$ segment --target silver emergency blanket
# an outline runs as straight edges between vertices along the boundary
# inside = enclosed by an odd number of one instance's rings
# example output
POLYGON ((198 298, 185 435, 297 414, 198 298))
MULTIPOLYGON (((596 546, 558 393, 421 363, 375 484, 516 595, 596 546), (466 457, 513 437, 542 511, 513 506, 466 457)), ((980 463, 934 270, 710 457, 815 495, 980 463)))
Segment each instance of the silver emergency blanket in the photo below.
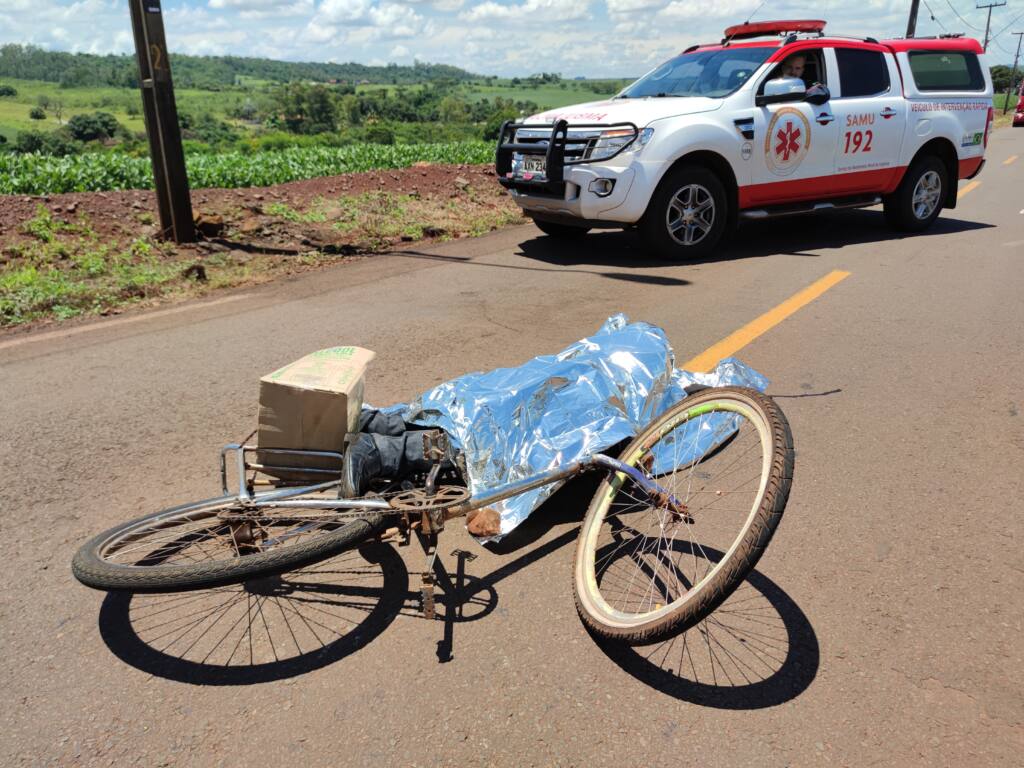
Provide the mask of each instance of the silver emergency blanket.
MULTIPOLYGON (((580 460, 638 434, 647 424, 686 396, 684 388, 694 383, 712 386, 739 385, 764 390, 769 382, 762 375, 732 357, 721 361, 712 373, 691 373, 675 368, 674 353, 662 329, 642 322, 630 323, 624 314, 615 314, 592 336, 578 341, 557 354, 539 356, 520 366, 467 374, 434 387, 409 404, 391 406, 384 410, 400 412, 408 423, 443 428, 465 454, 469 488, 475 495, 580 460)), ((500 513, 502 535, 509 533, 561 485, 562 480, 493 505, 500 513)), ((728 424, 705 420, 706 435, 686 439, 697 457, 732 431, 728 424)), ((722 421, 735 418, 721 414, 722 421)))

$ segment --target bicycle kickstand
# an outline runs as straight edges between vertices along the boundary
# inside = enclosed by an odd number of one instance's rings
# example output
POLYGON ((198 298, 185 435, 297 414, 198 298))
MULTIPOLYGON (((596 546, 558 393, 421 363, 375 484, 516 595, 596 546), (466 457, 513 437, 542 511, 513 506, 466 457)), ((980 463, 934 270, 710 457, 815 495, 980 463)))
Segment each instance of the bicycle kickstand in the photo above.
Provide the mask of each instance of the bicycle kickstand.
POLYGON ((422 612, 425 619, 433 620, 435 616, 435 588, 436 584, 435 569, 435 563, 437 556, 437 533, 424 534, 417 532, 418 539, 427 557, 421 583, 421 592, 422 612))

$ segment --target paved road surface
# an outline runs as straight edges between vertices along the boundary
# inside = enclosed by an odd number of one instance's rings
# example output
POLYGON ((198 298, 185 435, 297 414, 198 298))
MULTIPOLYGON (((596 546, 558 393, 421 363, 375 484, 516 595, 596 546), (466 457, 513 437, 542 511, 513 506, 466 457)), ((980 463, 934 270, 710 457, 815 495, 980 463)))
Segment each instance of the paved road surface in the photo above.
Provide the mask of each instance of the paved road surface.
POLYGON ((1024 130, 996 132, 980 182, 927 235, 896 239, 873 210, 752 225, 717 259, 687 266, 650 262, 630 234, 597 234, 574 246, 556 245, 528 226, 404 255, 381 257, 223 300, 0 347, 2 522, 6 566, 2 597, 0 764, 285 765, 1012 765, 1024 754, 1021 518, 1024 470, 1024 158, 1024 130), (322 645, 253 642, 254 666, 240 664, 250 640, 233 635, 221 644, 242 647, 223 674, 170 628, 161 635, 156 599, 109 600, 72 582, 67 564, 85 536, 132 515, 214 492, 216 450, 254 425, 257 377, 312 349, 350 342, 378 350, 367 398, 380 403, 399 401, 463 371, 513 364, 587 335, 616 310, 665 327, 682 362, 836 268, 852 275, 742 349, 740 357, 767 375, 793 426, 798 453, 796 480, 782 527, 754 575, 716 620, 654 649, 601 648, 582 628, 571 602, 570 557, 586 494, 562 494, 496 553, 479 548, 460 528, 447 535, 443 553, 454 571, 453 548, 470 549, 461 621, 418 619, 414 593, 422 560, 411 548, 376 564, 350 559, 336 565, 339 588, 274 596, 275 604, 308 618, 322 645))

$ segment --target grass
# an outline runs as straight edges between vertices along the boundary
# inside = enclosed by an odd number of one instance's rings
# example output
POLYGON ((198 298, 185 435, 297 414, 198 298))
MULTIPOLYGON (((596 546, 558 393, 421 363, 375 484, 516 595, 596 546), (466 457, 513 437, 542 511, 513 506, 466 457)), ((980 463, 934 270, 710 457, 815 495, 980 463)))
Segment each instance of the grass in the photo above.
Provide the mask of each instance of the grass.
MULTIPOLYGON (((479 234, 522 221, 520 211, 501 194, 501 190, 464 188, 455 197, 377 192, 264 205, 260 213, 254 252, 244 247, 210 254, 155 241, 145 236, 100 236, 85 215, 69 220, 59 218, 43 205, 13 233, 0 235, 0 328, 93 315, 115 314, 130 306, 199 296, 220 288, 269 281, 281 275, 339 262, 339 253, 374 253, 423 238, 446 239, 479 234), (319 243, 296 255, 259 254, 259 239, 265 232, 271 246, 319 243), (202 279, 187 275, 188 268, 202 266, 202 279)), ((230 237, 244 246, 246 239, 236 227, 253 216, 252 208, 235 206, 225 212, 230 237)), ((153 217, 144 211, 138 219, 153 217)))
POLYGON ((114 308, 164 294, 181 278, 181 265, 165 261, 169 246, 155 243, 144 237, 137 238, 120 248, 102 242, 86 218, 80 217, 73 223, 56 220, 47 208, 39 206, 35 216, 21 225, 21 233, 26 237, 0 251, 0 326, 10 326, 45 318, 66 319, 87 313, 102 314, 114 308))
MULTIPOLYGON (((14 97, 0 97, 0 133, 12 140, 22 130, 56 130, 60 125, 50 111, 44 121, 31 120, 28 115, 30 108, 36 105, 39 97, 43 95, 53 101, 61 101, 65 105, 61 121, 65 122, 75 114, 99 111, 112 113, 122 125, 133 131, 144 132, 144 120, 141 113, 142 104, 140 92, 134 88, 100 87, 61 88, 57 83, 9 78, 3 78, 0 82, 14 87, 19 93, 14 97)), ((211 113, 223 117, 229 107, 242 103, 253 94, 240 89, 219 92, 182 88, 175 88, 178 111, 193 114, 211 113)))
POLYGON ((518 101, 531 101, 536 103, 542 110, 557 107, 609 98, 615 92, 597 91, 588 85, 586 81, 566 81, 566 87, 562 88, 557 84, 548 84, 535 87, 519 86, 488 85, 482 82, 473 82, 460 87, 462 97, 473 101, 485 99, 493 100, 498 97, 518 101))

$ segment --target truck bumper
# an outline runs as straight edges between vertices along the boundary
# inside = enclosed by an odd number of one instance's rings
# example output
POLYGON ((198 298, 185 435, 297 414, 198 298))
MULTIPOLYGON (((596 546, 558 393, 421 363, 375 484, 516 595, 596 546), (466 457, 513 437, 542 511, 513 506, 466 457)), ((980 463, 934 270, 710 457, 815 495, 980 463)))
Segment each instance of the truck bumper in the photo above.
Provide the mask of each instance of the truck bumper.
POLYGON ((643 213, 634 211, 632 205, 625 205, 633 188, 636 171, 633 167, 591 167, 566 169, 565 180, 556 184, 549 183, 543 188, 511 179, 501 179, 501 183, 509 189, 513 199, 527 215, 538 214, 552 214, 562 217, 567 216, 584 220, 603 220, 625 224, 635 223, 643 213), (611 192, 601 194, 610 182, 611 192))

